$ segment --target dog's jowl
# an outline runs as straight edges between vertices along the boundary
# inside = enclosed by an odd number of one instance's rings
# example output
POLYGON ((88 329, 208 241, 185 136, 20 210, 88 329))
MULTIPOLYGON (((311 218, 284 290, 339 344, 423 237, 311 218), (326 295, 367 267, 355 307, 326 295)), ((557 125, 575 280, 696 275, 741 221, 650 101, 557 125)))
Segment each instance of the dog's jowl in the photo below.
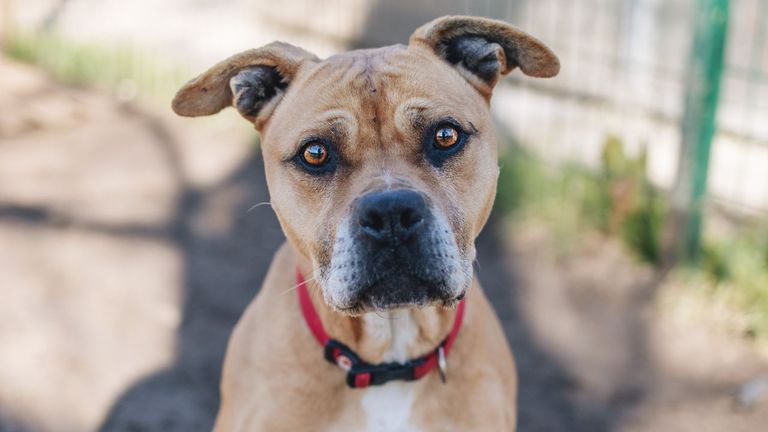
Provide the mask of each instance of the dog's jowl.
POLYGON ((531 77, 551 77, 559 72, 558 58, 539 41, 503 22, 474 17, 442 17, 415 30, 408 45, 347 52, 322 60, 300 48, 277 42, 230 57, 182 87, 173 102, 174 111, 183 116, 211 115, 231 105, 260 132, 271 201, 288 241, 277 253, 261 290, 239 322, 229 342, 221 383, 222 403, 216 422, 216 431, 507 431, 516 428, 516 369, 503 332, 473 273, 474 241, 488 217, 494 198, 498 173, 497 150, 489 109, 491 94, 500 77, 517 69, 531 77))

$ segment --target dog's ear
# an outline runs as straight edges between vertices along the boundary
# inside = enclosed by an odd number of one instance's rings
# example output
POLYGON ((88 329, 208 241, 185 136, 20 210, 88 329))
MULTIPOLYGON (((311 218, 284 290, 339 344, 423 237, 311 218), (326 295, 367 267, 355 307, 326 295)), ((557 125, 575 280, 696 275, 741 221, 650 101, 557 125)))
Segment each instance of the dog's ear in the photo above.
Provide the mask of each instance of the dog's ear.
POLYGON ((492 89, 498 81, 501 75, 507 74, 518 66, 524 74, 535 77, 552 77, 558 74, 560 68, 559 61, 555 54, 541 42, 529 35, 504 22, 485 18, 462 16, 445 16, 434 20, 417 29, 410 38, 410 44, 426 46, 443 59, 454 66, 482 93, 489 96, 492 89))
POLYGON ((172 103, 173 110, 179 115, 190 117, 212 115, 231 105, 237 109, 241 115, 255 124, 259 130, 282 97, 287 87, 293 79, 302 64, 306 61, 318 61, 314 55, 297 47, 281 42, 274 42, 263 47, 239 53, 217 64, 204 73, 185 84, 177 93, 172 103))

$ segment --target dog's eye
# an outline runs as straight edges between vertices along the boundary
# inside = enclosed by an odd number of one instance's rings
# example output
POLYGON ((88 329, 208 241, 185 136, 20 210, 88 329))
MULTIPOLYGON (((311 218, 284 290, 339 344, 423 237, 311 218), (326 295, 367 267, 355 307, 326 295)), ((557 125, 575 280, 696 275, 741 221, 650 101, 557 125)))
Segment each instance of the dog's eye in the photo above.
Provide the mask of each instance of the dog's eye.
POLYGON ((323 138, 312 138, 305 141, 296 154, 289 160, 297 167, 308 173, 315 175, 324 175, 334 172, 340 159, 338 155, 334 152, 334 147, 333 143, 323 138))
POLYGON ((423 144, 423 150, 427 160, 433 165, 437 167, 441 167, 451 158, 461 152, 466 143, 471 135, 458 125, 458 122, 452 119, 448 119, 439 122, 428 128, 425 132, 423 144))
POLYGON ((329 155, 328 149, 326 145, 320 142, 314 141, 316 142, 311 142, 305 145, 301 153, 302 162, 314 167, 320 167, 328 161, 329 155))
POLYGON ((447 149, 455 145, 459 140, 459 131, 454 128, 455 127, 445 125, 438 128, 435 133, 434 140, 436 147, 444 149, 447 149))

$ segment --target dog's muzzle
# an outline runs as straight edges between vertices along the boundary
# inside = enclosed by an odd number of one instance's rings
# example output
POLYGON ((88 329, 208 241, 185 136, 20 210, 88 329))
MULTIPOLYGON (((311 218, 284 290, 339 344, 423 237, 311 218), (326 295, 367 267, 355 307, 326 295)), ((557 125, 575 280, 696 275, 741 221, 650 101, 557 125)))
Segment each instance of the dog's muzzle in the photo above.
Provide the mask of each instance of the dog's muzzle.
POLYGON ((355 286, 348 287, 352 298, 357 307, 383 309, 406 305, 423 305, 436 301, 450 301, 452 296, 450 286, 451 264, 457 260, 457 253, 447 251, 445 247, 449 230, 444 227, 439 227, 426 197, 421 193, 408 188, 370 192, 360 197, 354 204, 350 228, 353 241, 354 266, 357 273, 355 286))

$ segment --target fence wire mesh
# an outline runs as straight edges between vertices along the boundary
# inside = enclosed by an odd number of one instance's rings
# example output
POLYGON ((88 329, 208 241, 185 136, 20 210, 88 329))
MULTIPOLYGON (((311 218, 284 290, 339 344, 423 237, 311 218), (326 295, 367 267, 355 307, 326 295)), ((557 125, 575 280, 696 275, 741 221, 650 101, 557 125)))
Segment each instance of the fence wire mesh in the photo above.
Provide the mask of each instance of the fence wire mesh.
MULTIPOLYGON (((107 0, 85 18, 82 2, 65 0, 45 9, 40 2, 6 1, 6 21, 13 22, 14 34, 54 34, 99 47, 100 67, 72 63, 71 52, 48 40, 39 61, 65 68, 83 68, 82 72, 115 75, 102 80, 130 94, 138 80, 140 91, 156 92, 176 86, 184 75, 169 69, 169 62, 194 66, 194 71, 232 53, 280 38, 325 55, 344 49, 406 42, 411 32, 426 21, 445 14, 471 14, 505 20, 540 38, 560 56, 562 73, 552 80, 535 80, 513 73, 495 96, 494 107, 499 123, 507 127, 518 141, 552 163, 573 161, 595 167, 599 162, 600 149, 607 136, 618 137, 630 152, 648 151, 648 176, 658 187, 671 188, 676 175, 685 84, 687 80, 695 0, 360 0, 284 0, 278 3, 264 0, 157 3, 143 0, 128 4, 107 0), (93 20, 92 14, 111 13, 121 20, 93 20), (154 17, 144 13, 149 6, 159 10, 154 17)), ((768 210, 768 7, 766 0, 730 0, 731 13, 726 56, 708 186, 708 201, 740 213, 764 215, 768 210)))

